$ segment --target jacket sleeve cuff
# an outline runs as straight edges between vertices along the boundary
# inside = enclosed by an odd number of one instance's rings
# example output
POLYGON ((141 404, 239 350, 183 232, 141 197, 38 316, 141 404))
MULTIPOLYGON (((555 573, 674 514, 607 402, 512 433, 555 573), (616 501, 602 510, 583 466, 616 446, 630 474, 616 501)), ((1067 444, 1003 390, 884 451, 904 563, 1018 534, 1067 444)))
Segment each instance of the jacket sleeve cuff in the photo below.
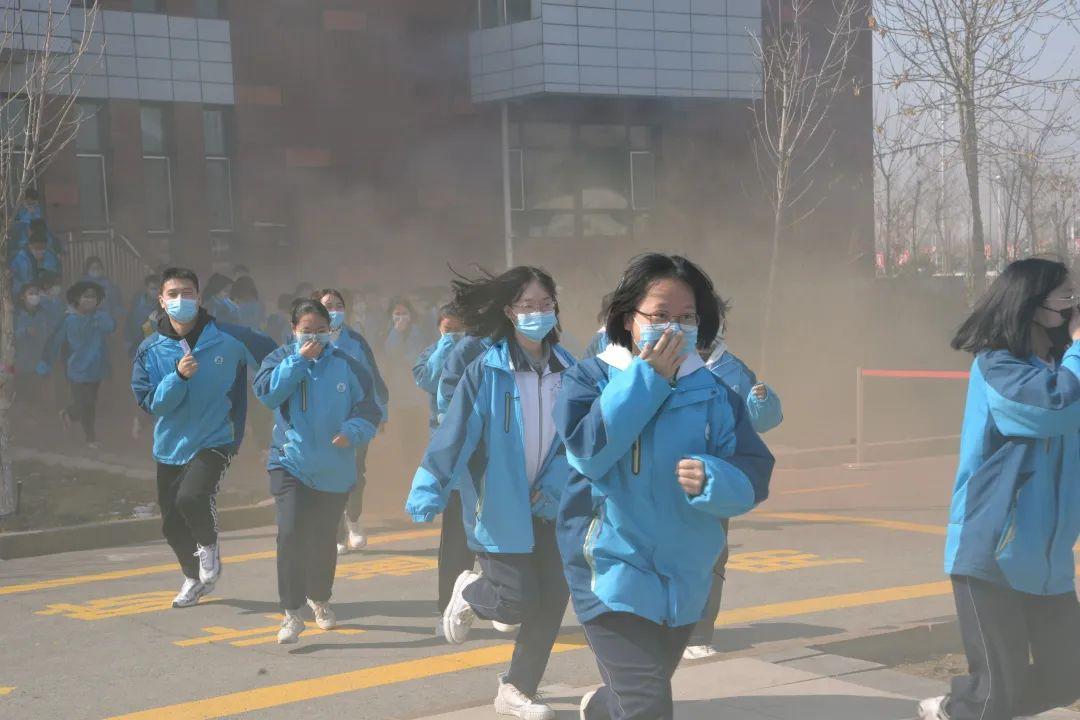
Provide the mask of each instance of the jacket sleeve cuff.
POLYGON ((420 512, 416 513, 412 513, 411 517, 414 523, 429 523, 433 522, 436 516, 436 512, 420 512))

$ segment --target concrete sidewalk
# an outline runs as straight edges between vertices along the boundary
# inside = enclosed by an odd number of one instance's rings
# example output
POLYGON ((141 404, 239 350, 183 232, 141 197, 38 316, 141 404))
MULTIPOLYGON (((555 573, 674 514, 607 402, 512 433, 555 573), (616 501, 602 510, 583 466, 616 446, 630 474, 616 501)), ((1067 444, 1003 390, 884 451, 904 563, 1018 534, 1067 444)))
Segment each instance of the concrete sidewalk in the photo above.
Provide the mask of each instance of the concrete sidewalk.
MULTIPOLYGON (((946 693, 946 685, 934 681, 903 674, 866 661, 819 653, 810 649, 795 649, 779 654, 682 664, 675 677, 676 720, 914 720, 919 699, 946 693)), ((577 720, 580 698, 590 687, 549 686, 542 689, 545 697, 558 711, 558 720, 577 720)), ((474 720, 496 716, 490 703, 422 719, 427 720, 474 720)), ((1038 716, 1044 720, 1079 720, 1080 714, 1067 711, 1054 711, 1038 716)))

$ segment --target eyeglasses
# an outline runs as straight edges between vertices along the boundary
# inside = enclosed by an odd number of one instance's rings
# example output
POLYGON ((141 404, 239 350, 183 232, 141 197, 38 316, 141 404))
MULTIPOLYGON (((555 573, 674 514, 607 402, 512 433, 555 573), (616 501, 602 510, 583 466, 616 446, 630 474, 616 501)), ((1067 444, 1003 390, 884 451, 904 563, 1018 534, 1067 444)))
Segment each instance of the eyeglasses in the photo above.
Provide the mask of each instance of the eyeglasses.
POLYGON ((691 326, 696 327, 699 323, 699 316, 695 313, 689 313, 682 315, 673 317, 663 312, 651 314, 640 311, 635 311, 635 313, 649 320, 651 324, 656 324, 663 325, 673 323, 685 326, 691 326))
POLYGON ((549 299, 538 303, 529 302, 521 303, 517 303, 510 306, 516 313, 525 314, 529 314, 539 312, 551 312, 556 309, 556 301, 549 299))

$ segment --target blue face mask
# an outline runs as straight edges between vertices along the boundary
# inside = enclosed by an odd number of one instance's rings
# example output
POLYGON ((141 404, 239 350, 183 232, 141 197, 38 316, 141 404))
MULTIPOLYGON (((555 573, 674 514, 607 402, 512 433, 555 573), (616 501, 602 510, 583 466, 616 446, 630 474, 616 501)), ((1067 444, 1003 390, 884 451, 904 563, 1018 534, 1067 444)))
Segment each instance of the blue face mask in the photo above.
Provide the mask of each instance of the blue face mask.
POLYGON ((296 338, 298 347, 301 347, 309 341, 315 341, 322 345, 325 348, 331 344, 331 340, 330 333, 297 333, 296 338))
POLYGON ((330 328, 335 331, 340 329, 343 325, 347 314, 341 310, 329 311, 330 319, 330 328))
POLYGON ((180 323, 188 323, 195 319, 198 313, 198 304, 195 299, 187 298, 174 298, 166 300, 166 313, 173 319, 180 323))
POLYGON ((554 311, 548 312, 538 312, 526 314, 517 314, 516 329, 524 336, 535 342, 541 342, 557 324, 557 317, 554 311))
POLYGON ((638 325, 640 335, 639 350, 648 344, 655 345, 669 328, 674 332, 682 332, 684 336, 684 344, 682 352, 683 357, 687 356, 696 348, 699 329, 695 326, 684 326, 677 323, 659 323, 655 324, 638 325))

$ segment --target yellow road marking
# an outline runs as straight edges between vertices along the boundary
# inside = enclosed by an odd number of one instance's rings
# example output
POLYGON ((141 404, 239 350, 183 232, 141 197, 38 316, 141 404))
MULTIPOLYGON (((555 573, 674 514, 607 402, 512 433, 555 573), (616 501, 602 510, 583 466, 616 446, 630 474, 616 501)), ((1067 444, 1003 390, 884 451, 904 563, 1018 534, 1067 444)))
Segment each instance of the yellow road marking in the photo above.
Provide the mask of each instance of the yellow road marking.
MULTIPOLYGON (((117 716, 108 720, 211 720, 331 696, 505 663, 510 659, 514 645, 501 644, 468 651, 440 655, 367 668, 349 672, 274 685, 117 716)), ((840 609, 874 605, 906 600, 950 595, 952 591, 950 581, 932 583, 829 596, 757 606, 721 612, 717 627, 840 609)), ((553 650, 553 655, 587 647, 582 634, 560 636, 553 650)))
POLYGON ((862 525, 934 535, 945 536, 947 531, 944 526, 940 526, 875 518, 817 513, 793 512, 755 512, 752 516, 771 519, 821 523, 838 523, 862 525))
POLYGON ((848 484, 828 486, 823 486, 810 488, 782 491, 777 494, 781 495, 791 495, 808 494, 822 492, 845 489, 852 489, 868 487, 870 483, 858 483, 856 484, 848 484))
MULTIPOLYGON (((89 583, 176 572, 179 568, 175 562, 165 564, 111 571, 88 575, 59 578, 28 583, 0 586, 0 596, 71 586, 89 583)), ((437 529, 414 530, 370 536, 368 547, 408 540, 436 537, 442 532, 437 529)), ((227 565, 259 560, 276 558, 276 551, 272 550, 224 557, 223 562, 227 565)))
MULTIPOLYGON (((241 630, 219 626, 205 627, 201 629, 209 635, 177 641, 172 644, 181 647, 192 647, 216 643, 228 643, 235 647, 246 647, 263 644, 275 643, 280 624, 257 628, 241 630)), ((328 631, 323 630, 305 623, 305 636, 319 635, 330 632, 346 636, 352 636, 366 633, 364 629, 344 626, 328 631)), ((280 619, 275 615, 266 615, 271 619, 280 619)))
POLYGON ((845 564, 861 564, 864 560, 856 558, 824 559, 819 556, 794 550, 768 550, 762 551, 732 554, 727 565, 727 569, 757 573, 769 573, 845 564))
MULTIPOLYGON (((43 616, 53 616, 60 615, 74 619, 92 621, 167 610, 172 608, 174 593, 170 591, 155 591, 93 600, 83 604, 60 603, 50 604, 44 609, 33 614, 43 616)), ((200 604, 218 601, 221 598, 204 598, 200 604)))
POLYGON ((13 687, 0 687, 0 696, 5 696, 10 694, 17 688, 13 687))
POLYGON ((363 580, 381 576, 391 576, 402 577, 437 568, 439 562, 436 558, 413 556, 403 556, 399 557, 384 558, 350 563, 339 563, 336 570, 335 579, 363 580))

